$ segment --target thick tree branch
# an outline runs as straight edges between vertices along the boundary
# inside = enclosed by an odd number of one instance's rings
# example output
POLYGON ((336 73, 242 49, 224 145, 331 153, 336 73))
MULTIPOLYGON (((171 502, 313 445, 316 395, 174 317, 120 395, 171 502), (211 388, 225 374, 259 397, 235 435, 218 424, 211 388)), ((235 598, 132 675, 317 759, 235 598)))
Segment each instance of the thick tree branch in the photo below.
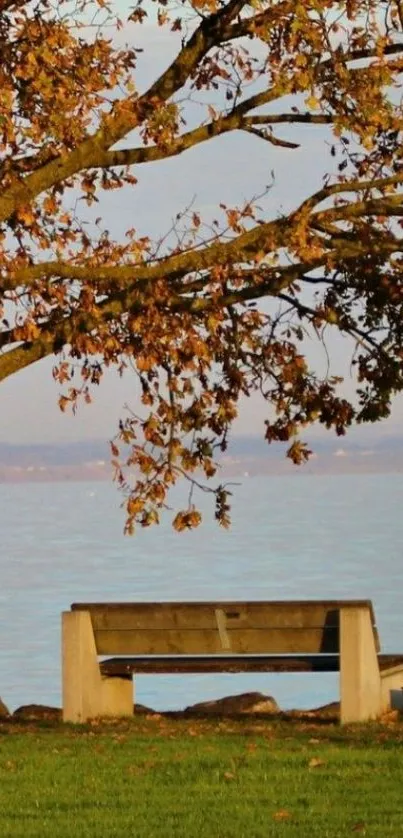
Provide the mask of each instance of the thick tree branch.
MULTIPOLYGON (((284 123, 297 124, 314 124, 321 125, 333 123, 333 116, 325 114, 312 114, 308 113, 298 114, 291 113, 267 115, 244 116, 247 102, 252 102, 247 109, 258 107, 253 102, 257 97, 252 97, 239 105, 230 113, 184 134, 177 138, 167 147, 161 147, 156 145, 140 147, 129 149, 107 151, 99 155, 97 165, 91 168, 108 168, 152 162, 178 155, 192 147, 236 129, 251 131, 255 125, 271 125, 284 123)), ((278 141, 274 138, 262 137, 276 144, 285 145, 285 147, 298 147, 295 144, 286 145, 285 141, 278 141)), ((270 101, 270 91, 264 96, 260 96, 260 105, 270 101)))
MULTIPOLYGON (((356 218, 362 218, 370 216, 401 216, 403 212, 403 193, 383 197, 378 199, 366 200, 360 201, 339 207, 335 207, 319 212, 314 213, 312 217, 314 222, 322 223, 338 221, 346 221, 356 218)), ((376 248, 375 242, 371 247, 376 248)), ((402 241, 399 245, 402 246, 402 241)))
MULTIPOLYGON (((81 265, 55 261, 36 264, 11 273, 8 277, 3 277, 0 284, 3 291, 18 288, 38 280, 58 278, 63 279, 94 282, 100 291, 111 283, 130 284, 166 279, 174 280, 196 271, 208 270, 218 264, 244 262, 255 258, 257 252, 272 252, 289 244, 293 228, 293 219, 307 211, 309 202, 318 203, 333 194, 352 191, 356 192, 367 187, 367 182, 356 182, 349 184, 336 184, 321 190, 287 217, 257 225, 250 230, 226 242, 218 241, 202 249, 183 252, 150 264, 107 266, 81 265)), ((400 215, 402 211, 403 192, 369 200, 346 204, 307 214, 307 224, 316 225, 329 222, 342 221, 372 215, 400 215)), ((403 179, 403 172, 386 179, 372 182, 373 188, 379 188, 381 183, 400 183, 403 179)), ((389 241, 378 246, 389 253, 402 247, 401 241, 389 241)), ((353 240, 348 247, 357 247, 359 243, 353 240)), ((330 237, 327 246, 332 246, 330 237)), ((341 235, 338 230, 335 236, 341 235)))
POLYGON ((227 242, 218 241, 203 249, 188 251, 171 256, 156 263, 137 266, 127 265, 112 266, 76 265, 66 262, 54 261, 30 266, 17 271, 1 279, 0 286, 3 291, 17 288, 31 283, 37 279, 47 279, 58 278, 80 281, 95 281, 101 289, 103 284, 149 281, 167 278, 173 280, 197 270, 206 270, 217 264, 230 260, 235 261, 254 257, 258 246, 266 242, 268 249, 284 245, 286 241, 288 218, 268 222, 262 225, 257 225, 250 230, 227 242))
MULTIPOLYGON (((310 277, 306 274, 322 267, 329 258, 336 263, 341 257, 345 265, 366 253, 365 242, 356 241, 353 247, 346 250, 344 241, 341 252, 337 248, 321 257, 313 258, 306 262, 273 268, 259 267, 241 270, 236 273, 246 281, 242 288, 224 292, 221 296, 196 293, 204 290, 212 278, 207 274, 199 280, 186 284, 170 295, 169 302, 161 304, 163 308, 174 313, 185 312, 198 317, 212 311, 250 302, 267 297, 286 299, 303 314, 302 308, 308 309, 295 298, 284 294, 285 290, 298 280, 315 283, 332 282, 328 277, 310 277)), ((58 352, 80 333, 90 333, 94 328, 99 329, 100 323, 124 317, 127 313, 140 314, 146 305, 159 305, 147 296, 146 286, 140 292, 136 284, 128 289, 123 290, 100 303, 96 314, 77 312, 57 323, 43 323, 41 336, 34 341, 20 345, 0 354, 0 381, 42 359, 58 352)), ((402 244, 385 244, 383 252, 387 254, 402 248, 402 244)), ((355 326, 350 329, 343 329, 355 337, 369 338, 355 326)), ((312 316, 315 310, 310 309, 312 316)))
POLYGON ((54 339, 50 336, 34 342, 34 343, 18 346, 4 353, 0 354, 0 381, 4 380, 10 376, 48 356, 52 355, 54 351, 54 339))
POLYGON ((374 190, 383 191, 389 187, 403 185, 403 171, 390 176, 363 180, 358 179, 330 185, 322 188, 305 200, 298 208, 297 213, 302 213, 312 209, 320 203, 332 196, 344 193, 350 193, 365 192, 374 190))
MULTIPOLYGON (((78 333, 89 333, 100 326, 100 318, 104 321, 120 318, 128 312, 139 315, 147 304, 159 305, 145 296, 142 299, 136 286, 112 296, 98 305, 96 316, 89 313, 74 313, 55 324, 51 315, 49 321, 41 324, 42 334, 32 342, 22 344, 0 354, 0 381, 36 362, 57 352, 66 344, 72 341, 78 333)), ((189 293, 196 290, 196 283, 184 286, 181 293, 171 293, 169 303, 164 303, 162 307, 174 313, 184 312, 199 316, 209 311, 258 299, 267 296, 276 296, 283 289, 290 286, 298 277, 318 266, 321 260, 311 260, 310 262, 287 266, 277 269, 257 269, 246 274, 250 282, 241 289, 223 293, 221 297, 213 296, 189 296, 189 293), (256 275, 260 279, 256 283, 256 275)), ((211 279, 208 275, 197 283, 199 289, 204 288, 211 279)))

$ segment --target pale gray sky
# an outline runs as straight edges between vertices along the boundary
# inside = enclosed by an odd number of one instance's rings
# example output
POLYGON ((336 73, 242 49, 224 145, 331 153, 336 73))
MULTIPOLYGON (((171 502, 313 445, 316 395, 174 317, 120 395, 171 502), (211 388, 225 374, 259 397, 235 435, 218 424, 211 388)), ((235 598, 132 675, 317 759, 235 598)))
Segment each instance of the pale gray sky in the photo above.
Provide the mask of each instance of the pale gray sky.
MULTIPOLYGON (((173 217, 194 199, 194 205, 205 217, 217 215, 216 209, 220 201, 232 206, 261 192, 269 182, 271 169, 275 171, 275 184, 264 203, 268 214, 275 216, 277 212, 295 207, 301 199, 320 186, 323 174, 329 170, 330 160, 327 129, 322 127, 299 128, 283 127, 278 132, 280 136, 301 142, 301 149, 290 150, 273 147, 254 137, 239 132, 219 138, 189 151, 178 158, 138 167, 135 172, 138 182, 137 187, 104 193, 96 207, 96 215, 102 215, 111 233, 117 237, 132 225, 139 233, 157 237, 169 229, 173 217)), ((129 372, 120 381, 114 372, 109 373, 95 393, 94 403, 90 406, 82 406, 75 417, 60 412, 57 403, 59 389, 51 377, 52 361, 46 360, 2 383, 0 390, 0 440, 14 442, 43 442, 96 437, 108 439, 114 434, 124 403, 135 404, 134 377, 129 372)), ((150 25, 139 27, 129 26, 118 38, 145 48, 138 65, 138 86, 143 89, 166 65, 177 49, 172 34, 150 25)), ((236 429, 240 433, 261 433, 267 408, 259 399, 244 400, 236 429)), ((334 334, 329 336, 328 345, 331 352, 334 373, 346 375, 346 392, 353 392, 347 362, 348 354, 347 341, 334 334)), ((379 429, 379 433, 400 428, 403 409, 399 402, 391 421, 379 429)), ((323 352, 313 344, 308 353, 315 364, 325 364, 323 352)), ((130 4, 126 0, 119 5, 126 10, 130 4)))

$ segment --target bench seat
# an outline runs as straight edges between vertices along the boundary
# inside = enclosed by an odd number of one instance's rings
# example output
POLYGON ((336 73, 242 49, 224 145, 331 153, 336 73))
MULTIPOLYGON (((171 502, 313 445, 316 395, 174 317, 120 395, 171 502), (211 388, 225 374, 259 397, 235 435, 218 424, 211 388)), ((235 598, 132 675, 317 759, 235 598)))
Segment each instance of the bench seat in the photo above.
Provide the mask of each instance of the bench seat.
MULTIPOLYGON (((158 656, 148 657, 144 656, 121 658, 112 658, 100 662, 100 670, 102 675, 110 677, 123 677, 138 674, 204 674, 221 672, 226 673, 259 672, 340 672, 340 655, 324 654, 321 655, 291 655, 287 656, 269 655, 262 655, 242 656, 238 655, 222 656, 158 656)), ((378 655, 378 660, 381 671, 403 664, 403 655, 378 655)))

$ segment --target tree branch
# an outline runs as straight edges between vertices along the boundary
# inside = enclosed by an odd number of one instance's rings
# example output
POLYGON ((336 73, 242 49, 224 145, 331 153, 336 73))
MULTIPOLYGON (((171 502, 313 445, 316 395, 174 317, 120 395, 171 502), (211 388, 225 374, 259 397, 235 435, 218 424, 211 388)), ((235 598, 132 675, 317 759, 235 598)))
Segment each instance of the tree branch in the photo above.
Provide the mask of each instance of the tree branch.
MULTIPOLYGON (((159 304, 164 311, 174 313, 186 312, 196 317, 205 315, 209 311, 254 301, 268 296, 287 300, 302 312, 313 314, 314 310, 309 309, 293 297, 284 294, 285 289, 298 280, 311 283, 332 283, 329 277, 308 277, 308 273, 323 267, 328 259, 336 261, 342 257, 345 265, 366 253, 366 244, 357 240, 351 243, 352 247, 347 250, 343 240, 341 253, 337 248, 305 262, 272 268, 263 266, 235 269, 236 276, 245 280, 243 288, 223 292, 221 296, 214 294, 201 294, 211 280, 211 276, 207 273, 199 279, 173 290, 168 301, 159 304)), ((73 343, 76 336, 84 332, 88 334, 95 328, 99 329, 101 323, 119 319, 127 313, 140 314, 146 305, 160 306, 148 293, 151 278, 149 271, 141 289, 133 281, 129 288, 117 292, 98 304, 96 314, 76 312, 55 324, 51 316, 48 322, 41 324, 42 332, 39 338, 32 342, 16 346, 0 355, 0 381, 19 370, 57 352, 68 343, 73 343)), ((386 254, 392 253, 403 246, 398 242, 382 243, 382 251, 386 254)), ((365 335, 354 327, 355 334, 365 335)), ((170 278, 165 269, 161 275, 170 278)), ((122 268, 112 269, 114 275, 122 268)), ((217 263, 212 259, 210 268, 217 263)), ((354 336, 352 330, 344 329, 354 336)), ((77 266, 81 274, 84 269, 77 266)), ((66 269, 73 267, 66 265, 66 269)))
MULTIPOLYGON (((336 184, 319 191, 288 216, 257 225, 227 242, 218 241, 202 249, 183 252, 150 264, 107 266, 81 265, 55 261, 41 263, 21 269, 2 278, 0 284, 3 292, 29 284, 38 279, 42 280, 56 278, 96 283, 100 292, 111 283, 147 283, 164 278, 173 281, 193 272, 207 270, 217 264, 243 262, 255 257, 258 251, 266 253, 288 245, 293 228, 293 220, 331 195, 343 192, 354 192, 369 188, 371 181, 359 181, 348 184, 336 184)), ((370 215, 402 215, 403 192, 375 199, 346 204, 309 214, 306 222, 312 226, 331 221, 342 221, 370 215)), ((383 184, 402 183, 403 172, 388 178, 372 181, 372 188, 377 189, 383 184)), ((395 252, 403 246, 397 239, 379 244, 386 252, 395 252)), ((359 242, 353 240, 348 247, 357 249, 359 242)), ((330 237, 327 246, 331 246, 334 237, 330 237)), ((336 237, 342 232, 337 230, 336 237)))
MULTIPOLYGON (((268 125, 285 123, 296 124, 331 124, 334 118, 332 115, 303 113, 298 115, 293 113, 244 116, 247 112, 275 100, 278 96, 272 90, 268 90, 244 100, 228 114, 184 134, 172 141, 170 145, 164 148, 156 145, 119 150, 106 150, 98 155, 97 162, 92 168, 108 168, 152 162, 180 154, 186 150, 220 135, 237 129, 251 131, 254 125, 268 125)), ((261 138, 286 147, 297 147, 292 142, 289 146, 285 141, 278 140, 274 137, 265 137, 261 138)))
POLYGON ((3 193, 0 199, 0 223, 10 217, 17 207, 28 202, 55 184, 67 179, 83 169, 95 167, 99 158, 105 150, 123 138, 154 112, 156 105, 160 106, 184 85, 192 71, 215 43, 220 41, 222 32, 226 31, 232 20, 238 16, 247 0, 230 0, 224 8, 204 19, 171 64, 145 93, 138 98, 131 97, 118 103, 109 115, 105 117, 102 127, 94 134, 82 141, 76 149, 68 154, 62 154, 3 193))
POLYGON ((17 346, 10 350, 0 354, 0 382, 11 375, 50 355, 55 351, 54 346, 54 336, 45 335, 31 343, 28 343, 17 346))
POLYGON ((387 177, 375 178, 368 180, 355 180, 347 182, 337 183, 324 187, 305 200, 299 207, 296 213, 302 213, 313 208, 315 206, 333 195, 345 193, 354 193, 362 191, 375 190, 381 191, 390 186, 397 186, 403 184, 403 170, 395 174, 387 177))
MULTIPOLYGON (((324 320, 328 325, 335 326, 341 331, 349 335, 360 344, 368 344, 367 348, 371 348, 384 357, 386 357, 386 353, 383 352, 382 348, 370 334, 361 329, 356 324, 347 325, 345 322, 342 327, 340 323, 329 320, 324 320)), ((303 303, 288 294, 279 293, 278 298, 284 301, 298 313, 301 318, 308 317, 313 321, 317 318, 318 312, 313 308, 303 303)))
POLYGON ((273 24, 277 24, 288 15, 295 13, 295 4, 294 0, 282 0, 259 14, 246 17, 227 27, 221 38, 222 42, 233 40, 247 36, 259 36, 260 31, 266 34, 269 27, 273 24))
MULTIPOLYGON (((284 2, 280 2, 261 13, 256 15, 244 18, 233 24, 227 29, 221 41, 235 40, 242 37, 249 36, 260 37, 261 32, 263 36, 263 40, 266 40, 267 28, 271 23, 277 23, 290 14, 295 14, 295 2, 284 0, 284 2)), ((379 57, 376 48, 372 49, 364 48, 362 49, 347 50, 340 53, 338 57, 344 61, 350 62, 379 57)), ((387 44, 383 49, 383 55, 392 55, 403 52, 403 44, 396 43, 394 44, 387 44)), ((333 57, 331 56, 321 61, 321 66, 325 66, 333 63, 333 57)))
MULTIPOLYGON (((168 158, 182 153, 190 148, 216 137, 237 129, 246 130, 251 133, 259 133, 253 130, 254 124, 278 124, 282 122, 296 123, 328 124, 333 121, 333 116, 306 114, 297 115, 291 114, 243 117, 237 108, 234 112, 184 134, 173 141, 171 145, 164 149, 158 146, 149 146, 105 152, 99 156, 97 164, 91 168, 108 168, 145 163, 168 158)), ((267 139, 273 143, 287 147, 298 147, 298 144, 290 143, 271 137, 263 137, 260 133, 263 139, 267 139)))

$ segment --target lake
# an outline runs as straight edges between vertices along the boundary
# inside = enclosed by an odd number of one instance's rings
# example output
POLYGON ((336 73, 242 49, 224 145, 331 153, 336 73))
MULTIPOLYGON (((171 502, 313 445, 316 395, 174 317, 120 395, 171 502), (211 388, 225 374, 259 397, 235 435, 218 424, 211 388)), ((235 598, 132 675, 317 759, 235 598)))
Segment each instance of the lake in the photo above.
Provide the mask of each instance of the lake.
MULTIPOLYGON (((384 652, 403 652, 403 563, 402 559, 403 513, 403 475, 317 476, 297 474, 292 476, 243 478, 233 490, 233 524, 229 531, 220 530, 212 519, 211 499, 204 495, 200 499, 206 518, 198 531, 177 534, 166 519, 160 527, 143 530, 133 537, 123 536, 124 515, 116 486, 107 483, 11 484, 0 486, 1 531, 2 535, 0 611, 0 695, 11 710, 31 702, 61 706, 60 669, 60 613, 74 601, 249 599, 367 598, 373 599, 384 652)), ((178 709, 199 701, 253 689, 273 695, 283 709, 316 707, 338 698, 338 678, 331 674, 265 674, 215 675, 197 676, 138 676, 136 683, 137 701, 157 709, 178 709)))

